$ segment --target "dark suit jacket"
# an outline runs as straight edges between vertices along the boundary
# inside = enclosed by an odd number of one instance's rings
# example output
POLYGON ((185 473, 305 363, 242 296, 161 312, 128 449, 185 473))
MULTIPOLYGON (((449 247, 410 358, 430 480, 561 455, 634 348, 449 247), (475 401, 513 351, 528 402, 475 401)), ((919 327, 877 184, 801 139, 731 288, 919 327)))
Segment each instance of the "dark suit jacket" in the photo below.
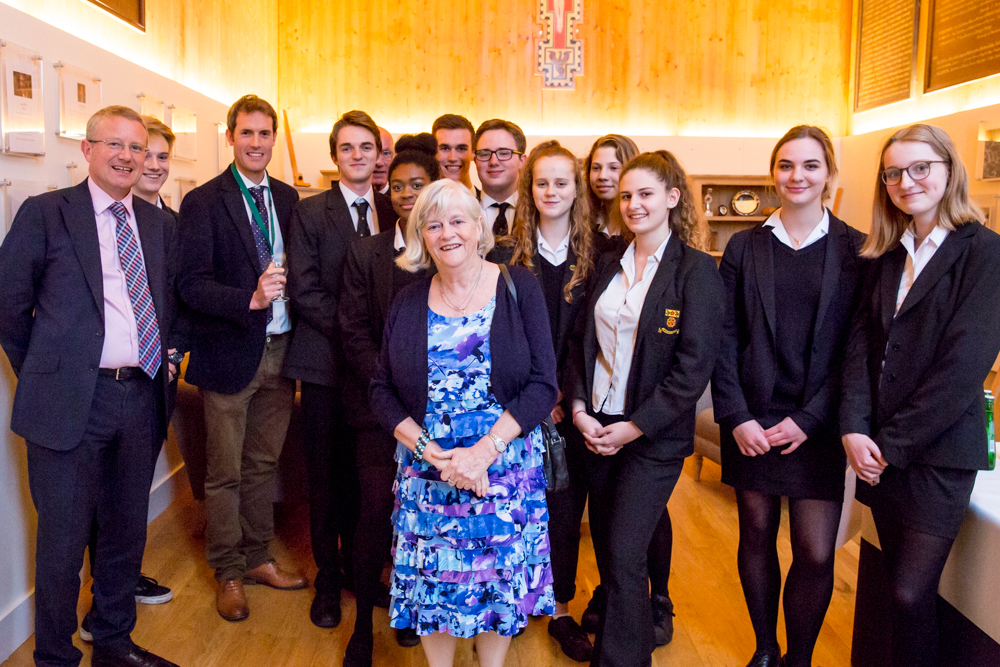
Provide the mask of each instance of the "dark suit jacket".
MULTIPOLYGON (((359 239, 347 204, 337 182, 333 182, 331 189, 300 202, 292 216, 288 241, 288 294, 298 319, 285 365, 285 375, 291 378, 331 387, 339 385, 345 364, 338 320, 338 304, 341 294, 343 270, 349 247, 359 239)), ((388 197, 375 192, 374 198, 380 229, 391 230, 397 218, 388 197)))
MULTIPOLYGON (((87 180, 79 185, 30 198, 21 207, 0 249, 0 342, 18 378, 12 413, 11 429, 26 440, 54 450, 67 451, 79 445, 90 413, 104 341, 104 296, 100 248, 92 200, 87 180)), ((163 384, 157 416, 160 440, 165 436, 171 391, 166 378, 167 348, 172 347, 171 330, 176 312, 173 267, 169 259, 174 251, 175 227, 172 217, 134 196, 133 206, 151 294, 160 331, 163 384)))
MULTIPOLYGON (((545 301, 539 283, 526 268, 514 266, 509 271, 517 292, 516 302, 510 293, 502 275, 497 278, 495 310, 490 330, 491 388, 499 404, 507 409, 526 434, 538 426, 556 405, 558 394, 555 363, 545 301)), ((426 412, 428 395, 427 382, 427 312, 431 277, 426 277, 402 290, 394 301, 385 329, 378 368, 370 390, 371 406, 382 427, 390 433, 409 416, 421 425, 426 412)))
MULTIPOLYGON (((350 247, 344 270, 342 296, 339 302, 339 319, 348 372, 344 382, 344 393, 349 423, 357 428, 372 429, 380 428, 371 410, 368 395, 369 385, 376 373, 385 325, 395 294, 394 274, 403 270, 395 266, 394 231, 390 229, 369 238, 362 239, 350 247)), ((420 280, 424 273, 406 276, 412 281, 420 280)))
MULTIPOLYGON (((772 230, 762 224, 735 234, 728 243, 720 265, 720 272, 726 288, 727 310, 720 354, 712 379, 713 408, 716 420, 727 433, 743 422, 764 417, 769 409, 778 370, 775 346, 775 305, 772 230)), ((831 214, 818 307, 813 329, 813 343, 806 375, 803 408, 790 416, 808 436, 814 437, 821 425, 836 431, 841 365, 864 261, 859 255, 865 236, 831 214)))
POLYGON ((974 470, 987 468, 987 451, 983 383, 1000 351, 1000 308, 996 307, 997 287, 1000 283, 1000 236, 973 221, 950 233, 917 278, 894 318, 893 313, 907 252, 900 244, 873 262, 850 336, 844 368, 840 422, 841 434, 860 432, 873 438, 889 464, 903 469, 912 462, 941 467, 974 470))
MULTIPOLYGON (((641 454, 660 460, 680 458, 692 453, 697 400, 705 390, 718 354, 724 311, 724 288, 713 258, 687 245, 672 235, 652 280, 640 314, 626 391, 624 417, 635 424, 645 436, 625 446, 642 448, 641 454), (667 309, 680 311, 673 326, 668 326, 667 309)), ((620 260, 624 253, 608 252, 600 258, 588 291, 588 297, 571 345, 573 369, 563 390, 567 398, 583 400, 590 409, 595 365, 599 348, 596 334, 595 305, 621 267, 620 260)))
MULTIPOLYGON (((250 310, 249 305, 264 268, 260 266, 244 198, 230 168, 186 195, 179 211, 178 233, 180 244, 179 294, 191 314, 190 353, 185 380, 203 389, 224 394, 236 394, 247 386, 259 367, 266 338, 267 310, 250 310)), ((271 191, 280 229, 288 256, 289 222, 298 194, 291 186, 269 177, 271 191)))

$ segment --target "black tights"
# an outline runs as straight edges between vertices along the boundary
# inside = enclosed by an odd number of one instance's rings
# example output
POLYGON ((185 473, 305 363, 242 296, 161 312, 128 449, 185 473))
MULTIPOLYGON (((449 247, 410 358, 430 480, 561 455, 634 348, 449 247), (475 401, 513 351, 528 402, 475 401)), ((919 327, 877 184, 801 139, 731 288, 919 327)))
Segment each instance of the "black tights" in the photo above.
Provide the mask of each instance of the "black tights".
MULTIPOLYGON (((832 596, 834 580, 835 545, 842 507, 842 502, 791 498, 789 502, 790 533, 793 558, 785 584, 784 604, 787 644, 786 667, 810 667, 814 647, 832 596)), ((781 591, 781 577, 776 542, 780 521, 781 497, 753 491, 737 490, 740 535, 738 551, 738 569, 756 639, 758 651, 780 652, 777 637, 778 608, 781 591)))
POLYGON ((875 522, 886 566, 891 593, 892 616, 891 667, 932 667, 938 665, 939 639, 937 613, 937 592, 941 576, 954 540, 915 530, 883 516, 875 515, 875 522))

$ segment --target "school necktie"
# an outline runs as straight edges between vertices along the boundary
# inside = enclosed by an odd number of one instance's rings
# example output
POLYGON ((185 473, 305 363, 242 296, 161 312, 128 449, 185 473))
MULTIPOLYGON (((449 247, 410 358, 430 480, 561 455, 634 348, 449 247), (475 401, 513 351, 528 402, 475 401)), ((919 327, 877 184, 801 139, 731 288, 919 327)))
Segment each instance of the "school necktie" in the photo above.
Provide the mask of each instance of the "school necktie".
POLYGON ((497 208, 499 212, 493 224, 493 232, 495 237, 506 235, 508 232, 508 227, 506 215, 508 209, 510 209, 512 205, 506 202, 496 203, 491 205, 491 208, 497 208))
POLYGON ((368 223, 367 216, 369 205, 365 199, 359 198, 354 204, 358 212, 358 218, 357 233, 360 238, 364 238, 370 236, 371 234, 368 223))
MULTIPOLYGON (((261 229, 251 217, 250 222, 260 265, 262 273, 270 265, 272 258, 270 249, 261 229)), ((267 187, 262 185, 248 188, 265 228, 269 228, 269 212, 265 197, 267 187)), ((267 308, 267 324, 273 320, 273 306, 269 304, 267 308)))
POLYGON ((139 364, 143 371, 152 379, 161 367, 161 343, 156 315, 145 268, 136 238, 127 222, 128 211, 122 203, 116 201, 109 207, 116 219, 116 240, 120 264, 125 276, 131 304, 133 309, 139 341, 139 364))

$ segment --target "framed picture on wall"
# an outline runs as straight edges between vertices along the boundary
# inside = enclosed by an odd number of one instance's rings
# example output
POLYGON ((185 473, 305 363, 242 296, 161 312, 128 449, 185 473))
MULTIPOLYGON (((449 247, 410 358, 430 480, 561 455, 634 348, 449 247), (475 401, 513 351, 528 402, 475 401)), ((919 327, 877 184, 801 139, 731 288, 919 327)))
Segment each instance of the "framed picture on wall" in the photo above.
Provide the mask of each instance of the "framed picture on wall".
POLYGON ((42 56, 25 48, 0 40, 0 106, 0 144, 4 153, 17 155, 36 156, 44 155, 44 136, 45 128, 42 89, 42 56))
POLYGON ((979 125, 976 166, 975 176, 977 180, 993 181, 1000 180, 1000 120, 994 121, 982 121, 979 125))
POLYGON ((95 112, 102 108, 102 92, 101 77, 66 63, 57 62, 52 65, 58 73, 59 123, 58 136, 74 139, 85 138, 87 121, 95 112))
POLYGON ((191 110, 170 105, 170 126, 176 137, 173 149, 174 158, 193 162, 197 160, 197 118, 195 113, 191 110))

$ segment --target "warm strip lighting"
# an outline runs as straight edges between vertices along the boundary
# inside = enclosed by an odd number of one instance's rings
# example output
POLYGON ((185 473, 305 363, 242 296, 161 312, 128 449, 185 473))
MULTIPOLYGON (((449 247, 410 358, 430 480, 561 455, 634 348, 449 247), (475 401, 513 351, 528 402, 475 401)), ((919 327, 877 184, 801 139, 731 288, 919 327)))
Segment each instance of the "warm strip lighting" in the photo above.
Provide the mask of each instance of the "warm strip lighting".
POLYGON ((925 94, 914 100, 906 100, 852 115, 850 134, 862 134, 894 127, 907 125, 964 111, 1000 104, 1000 73, 980 80, 925 94))
MULTIPOLYGON (((521 126, 526 136, 539 137, 549 136, 570 137, 588 137, 601 136, 611 131, 629 136, 656 137, 682 136, 687 137, 747 138, 779 138, 787 131, 787 127, 775 128, 762 127, 702 126, 687 128, 680 131, 666 131, 663 126, 652 127, 634 126, 616 127, 609 129, 614 123, 600 125, 567 127, 554 126, 521 126)), ((381 126, 392 129, 393 135, 411 134, 430 131, 431 123, 420 126, 409 123, 396 123, 376 115, 376 120, 381 126)), ((313 124, 293 131, 297 134, 302 133, 329 134, 335 121, 331 120, 327 125, 313 124)))

